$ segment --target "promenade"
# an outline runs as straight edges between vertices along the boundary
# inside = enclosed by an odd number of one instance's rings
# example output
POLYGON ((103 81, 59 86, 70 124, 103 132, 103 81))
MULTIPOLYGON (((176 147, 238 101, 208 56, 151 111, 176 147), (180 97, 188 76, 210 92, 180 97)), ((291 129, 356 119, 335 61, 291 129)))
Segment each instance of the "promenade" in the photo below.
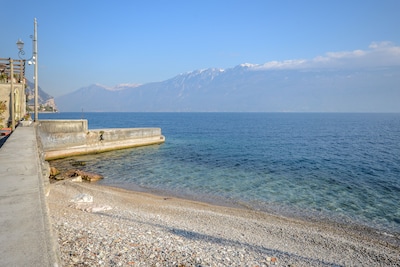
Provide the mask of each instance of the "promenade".
POLYGON ((0 149, 0 266, 59 266, 58 248, 55 240, 52 234, 48 213, 48 209, 45 198, 43 177, 40 165, 35 128, 31 127, 18 127, 12 134, 0 149))

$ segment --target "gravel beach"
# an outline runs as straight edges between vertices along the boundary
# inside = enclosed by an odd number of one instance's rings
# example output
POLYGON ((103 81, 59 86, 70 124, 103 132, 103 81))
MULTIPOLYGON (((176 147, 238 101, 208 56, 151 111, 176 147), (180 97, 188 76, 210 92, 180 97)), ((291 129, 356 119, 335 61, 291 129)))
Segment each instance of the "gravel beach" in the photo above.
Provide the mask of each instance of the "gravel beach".
POLYGON ((277 216, 253 210, 220 206, 171 197, 167 197, 103 186, 92 183, 80 183, 65 180, 52 183, 49 196, 47 197, 54 234, 58 239, 63 266, 400 266, 400 244, 399 237, 365 229, 328 223, 305 221, 277 216))

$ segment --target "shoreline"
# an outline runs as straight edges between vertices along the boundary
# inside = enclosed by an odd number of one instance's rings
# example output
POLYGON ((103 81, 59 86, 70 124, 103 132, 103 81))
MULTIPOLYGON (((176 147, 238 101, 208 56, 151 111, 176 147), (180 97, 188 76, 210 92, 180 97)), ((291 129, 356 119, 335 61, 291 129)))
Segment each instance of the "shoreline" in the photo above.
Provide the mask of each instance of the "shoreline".
POLYGON ((167 191, 159 189, 151 189, 145 188, 135 185, 129 187, 112 184, 102 183, 102 179, 95 183, 97 184, 112 189, 120 189, 129 192, 133 192, 147 194, 164 197, 179 199, 183 201, 189 201, 197 203, 202 203, 213 206, 217 206, 237 209, 242 210, 249 210, 266 214, 295 220, 326 224, 335 227, 343 227, 351 229, 351 231, 358 231, 362 232, 367 231, 371 233, 375 233, 378 238, 393 239, 388 243, 396 243, 400 247, 400 230, 398 231, 384 227, 374 227, 369 225, 344 216, 334 218, 326 214, 321 214, 316 212, 297 210, 290 209, 290 207, 282 209, 281 206, 262 208, 244 201, 235 201, 222 197, 219 198, 213 195, 198 195, 194 196, 189 194, 180 194, 174 191, 167 191))
POLYGON ((74 183, 68 180, 52 183, 48 202, 53 229, 58 238, 62 259, 65 265, 86 266, 211 266, 343 266, 374 265, 387 266, 400 265, 399 238, 382 235, 370 228, 347 226, 326 222, 307 221, 245 208, 223 206, 170 196, 165 196, 90 183, 74 183), (75 203, 70 201, 80 194, 86 194, 93 197, 93 203, 75 203))

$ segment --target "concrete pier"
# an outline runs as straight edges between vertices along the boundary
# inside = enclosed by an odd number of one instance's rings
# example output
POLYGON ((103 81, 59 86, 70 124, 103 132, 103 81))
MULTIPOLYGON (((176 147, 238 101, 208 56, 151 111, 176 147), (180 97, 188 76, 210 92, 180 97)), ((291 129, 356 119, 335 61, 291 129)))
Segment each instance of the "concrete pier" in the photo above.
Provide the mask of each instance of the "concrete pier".
POLYGON ((79 155, 109 151, 120 149, 164 143, 166 138, 161 134, 161 128, 125 128, 107 129, 89 130, 87 120, 41 120, 38 126, 38 135, 42 144, 45 155, 45 159, 48 160, 79 155))
POLYGON ((52 233, 45 196, 45 176, 42 171, 35 129, 34 127, 17 127, 15 131, 9 136, 7 140, 0 150, 0 266, 60 266, 57 243, 52 233))

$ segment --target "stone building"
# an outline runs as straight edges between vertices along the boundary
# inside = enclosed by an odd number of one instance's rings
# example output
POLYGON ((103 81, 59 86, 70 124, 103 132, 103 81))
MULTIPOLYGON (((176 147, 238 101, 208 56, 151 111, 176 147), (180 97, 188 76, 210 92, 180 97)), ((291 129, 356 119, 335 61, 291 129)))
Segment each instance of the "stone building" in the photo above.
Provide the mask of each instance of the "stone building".
POLYGON ((11 127, 15 126, 26 115, 26 94, 25 90, 26 86, 25 79, 25 60, 14 60, 10 58, 0 58, 0 128, 11 127))

